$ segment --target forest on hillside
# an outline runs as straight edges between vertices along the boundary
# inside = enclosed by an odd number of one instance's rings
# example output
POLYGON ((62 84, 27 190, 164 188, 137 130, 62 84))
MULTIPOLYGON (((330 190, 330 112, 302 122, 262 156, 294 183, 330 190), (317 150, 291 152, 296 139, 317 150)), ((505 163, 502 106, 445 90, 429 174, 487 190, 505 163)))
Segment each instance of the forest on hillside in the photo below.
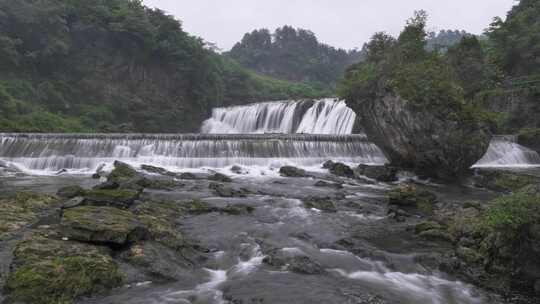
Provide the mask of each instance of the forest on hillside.
POLYGON ((538 18, 540 14, 540 2, 533 0, 522 0, 509 12, 506 21, 496 17, 486 33, 485 39, 480 39, 476 36, 459 33, 453 40, 459 42, 441 52, 439 48, 428 48, 430 36, 426 29, 427 15, 425 11, 420 11, 408 21, 404 29, 397 38, 382 32, 376 33, 366 47, 366 60, 348 68, 345 78, 339 89, 341 97, 357 103, 368 102, 390 93, 404 98, 420 109, 429 109, 436 111, 450 119, 457 119, 463 121, 480 120, 489 125, 493 133, 511 133, 540 127, 540 73, 540 22, 538 18))
POLYGON ((241 41, 236 44, 226 55, 235 60, 243 66, 263 74, 292 81, 310 83, 320 87, 332 88, 342 76, 346 67, 361 60, 363 52, 356 50, 342 50, 319 42, 314 33, 305 29, 296 29, 290 26, 283 26, 272 33, 267 29, 256 30, 245 34, 241 41))
POLYGON ((139 0, 103 0, 89 1, 67 0, 0 0, 0 131, 62 132, 87 131, 114 132, 185 132, 197 130, 201 120, 205 118, 213 107, 264 100, 323 96, 327 93, 302 84, 288 82, 261 75, 243 68, 235 62, 212 51, 201 38, 190 35, 183 30, 181 22, 160 10, 147 8, 139 0))

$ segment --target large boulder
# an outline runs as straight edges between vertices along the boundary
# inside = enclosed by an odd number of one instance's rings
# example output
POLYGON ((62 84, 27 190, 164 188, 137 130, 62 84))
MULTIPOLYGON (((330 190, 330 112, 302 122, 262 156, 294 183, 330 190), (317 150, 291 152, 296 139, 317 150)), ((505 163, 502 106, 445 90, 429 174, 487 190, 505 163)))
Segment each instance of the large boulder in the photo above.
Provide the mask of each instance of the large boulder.
POLYGON ((441 109, 419 106, 395 95, 384 93, 386 95, 359 101, 349 99, 347 103, 361 117, 365 132, 370 140, 380 147, 390 160, 392 165, 414 169, 418 174, 445 179, 452 179, 466 173, 469 169, 486 151, 491 138, 478 123, 459 117, 458 113, 443 114, 441 109))
POLYGON ((71 303, 77 298, 83 296, 89 296, 120 286, 123 280, 124 276, 105 248, 98 247, 80 243, 47 238, 38 234, 32 234, 16 246, 11 271, 7 277, 5 289, 10 303, 71 303))

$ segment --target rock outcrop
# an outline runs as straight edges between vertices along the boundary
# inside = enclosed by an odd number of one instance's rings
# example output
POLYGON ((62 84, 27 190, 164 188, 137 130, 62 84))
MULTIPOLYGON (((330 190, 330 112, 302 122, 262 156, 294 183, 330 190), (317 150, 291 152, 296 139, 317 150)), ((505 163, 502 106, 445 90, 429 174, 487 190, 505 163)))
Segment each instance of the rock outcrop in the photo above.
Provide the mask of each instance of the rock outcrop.
POLYGON ((414 105, 402 98, 388 94, 384 96, 359 102, 349 100, 347 104, 361 117, 364 129, 369 139, 379 146, 390 160, 392 165, 414 169, 418 174, 446 179, 452 179, 465 173, 485 152, 488 146, 490 137, 478 123, 465 121, 453 117, 455 113, 445 114, 436 109, 430 109, 414 105))

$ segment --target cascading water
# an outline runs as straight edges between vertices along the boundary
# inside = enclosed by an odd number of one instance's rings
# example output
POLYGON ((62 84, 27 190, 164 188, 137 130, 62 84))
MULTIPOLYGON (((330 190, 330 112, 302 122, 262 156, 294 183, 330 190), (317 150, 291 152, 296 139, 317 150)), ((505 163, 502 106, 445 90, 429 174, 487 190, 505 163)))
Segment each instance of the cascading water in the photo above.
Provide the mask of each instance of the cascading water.
POLYGON ((56 172, 62 169, 85 172, 92 172, 104 164, 109 165, 117 159, 135 165, 145 164, 161 166, 173 170, 188 168, 211 167, 220 168, 232 165, 256 165, 265 166, 289 164, 303 166, 316 165, 330 159, 338 161, 360 163, 375 163, 380 164, 386 162, 383 154, 375 145, 367 141, 364 135, 302 135, 298 134, 282 135, 247 134, 241 135, 190 134, 178 135, 148 135, 94 134, 90 135, 78 134, 0 134, 0 158, 18 168, 29 172, 56 172))
POLYGON ((204 122, 201 133, 228 134, 271 133, 294 133, 317 134, 351 134, 353 129, 356 118, 354 111, 346 106, 345 102, 332 99, 324 99, 315 101, 283 101, 259 103, 248 105, 214 109, 211 118, 204 122))
POLYGON ((486 153, 473 167, 474 168, 518 167, 531 167, 540 166, 540 156, 537 152, 516 143, 516 136, 509 135, 495 136, 491 142, 486 153))

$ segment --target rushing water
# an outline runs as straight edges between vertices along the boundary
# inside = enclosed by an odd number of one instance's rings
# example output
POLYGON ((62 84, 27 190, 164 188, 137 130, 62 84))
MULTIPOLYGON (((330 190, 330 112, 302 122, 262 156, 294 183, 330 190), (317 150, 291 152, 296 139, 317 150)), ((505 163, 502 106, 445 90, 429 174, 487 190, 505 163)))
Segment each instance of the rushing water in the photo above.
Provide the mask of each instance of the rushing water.
POLYGON ((505 135, 503 136, 497 136, 493 138, 486 153, 473 167, 476 168, 489 167, 493 168, 500 167, 540 167, 540 155, 535 151, 516 143, 516 137, 511 135, 505 135))
POLYGON ((262 134, 242 135, 189 134, 183 135, 147 135, 95 134, 91 135, 77 134, 0 134, 0 158, 18 169, 35 173, 53 173, 63 169, 84 173, 91 173, 101 166, 107 166, 118 160, 135 165, 146 164, 165 167, 171 170, 205 167, 221 168, 232 165, 278 166, 286 164, 304 166, 318 165, 329 159, 343 162, 377 164, 385 163, 386 159, 380 150, 362 135, 266 135, 262 134))
POLYGON ((259 133, 289 133, 324 134, 352 134, 357 115, 342 101, 337 101, 333 99, 323 99, 315 101, 298 101, 294 102, 286 101, 269 102, 224 108, 217 108, 213 110, 212 117, 203 123, 202 133, 231 133, 236 134, 259 133))

